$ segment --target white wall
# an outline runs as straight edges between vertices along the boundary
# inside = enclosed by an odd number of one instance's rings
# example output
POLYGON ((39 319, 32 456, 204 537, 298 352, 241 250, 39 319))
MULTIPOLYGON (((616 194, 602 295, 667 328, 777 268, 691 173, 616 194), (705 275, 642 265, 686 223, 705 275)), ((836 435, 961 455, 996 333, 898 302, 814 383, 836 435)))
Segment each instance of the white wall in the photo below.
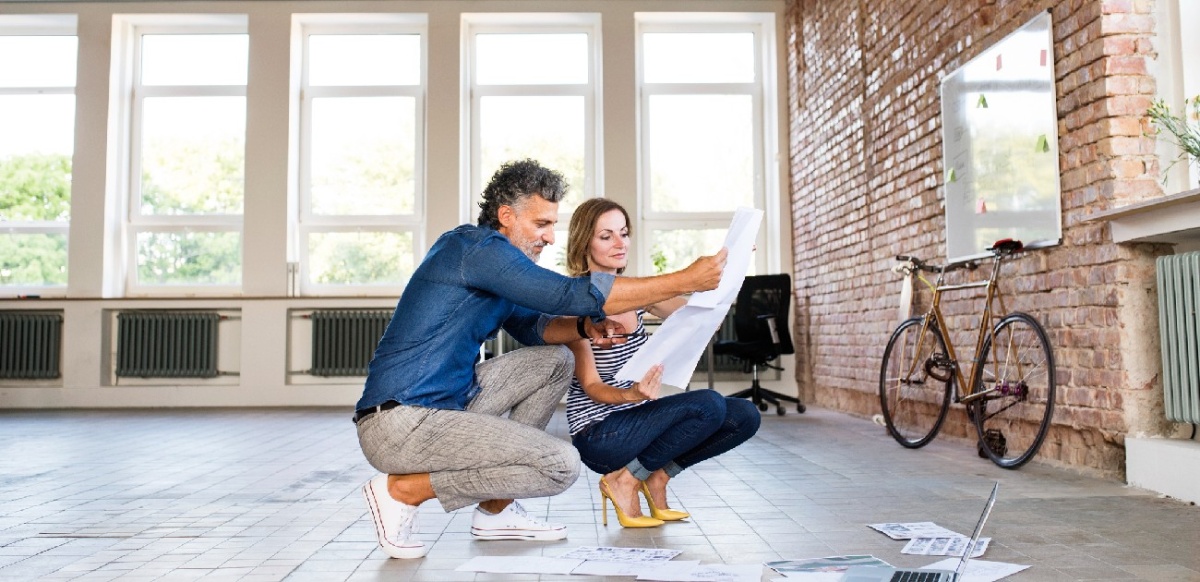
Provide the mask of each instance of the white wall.
MULTIPOLYGON (((78 14, 79 48, 68 286, 64 297, 49 299, 0 299, 0 309, 50 309, 64 312, 63 377, 53 381, 0 382, 0 408, 353 405, 361 392, 361 378, 338 382, 296 377, 288 355, 304 334, 291 334, 291 310, 346 307, 393 308, 396 297, 300 298, 286 297, 288 195, 294 179, 291 101, 293 76, 289 70, 292 13, 345 12, 349 13, 412 12, 428 13, 430 71, 427 116, 428 241, 456 225, 466 213, 459 196, 462 156, 459 65, 461 12, 595 12, 602 17, 604 194, 633 210, 637 205, 637 144, 634 73, 634 15, 636 11, 776 12, 777 46, 783 47, 783 0, 513 1, 343 1, 313 2, 0 2, 0 14, 78 14), (111 268, 121 260, 116 233, 121 218, 116 196, 122 196, 112 160, 119 157, 121 122, 110 82, 114 14, 231 13, 249 15, 251 79, 247 89, 247 146, 243 294, 226 298, 125 298, 111 268), (112 375, 112 318, 118 309, 218 309, 238 316, 221 328, 221 371, 233 373, 210 381, 169 382, 164 380, 116 382, 112 375)), ((783 50, 777 51, 777 142, 787 151, 783 50)), ((789 197, 777 191, 769 201, 782 223, 772 230, 787 238, 791 234, 789 197)), ((780 241, 780 254, 768 270, 778 273, 793 262, 791 238, 780 241)), ((796 391, 791 371, 768 385, 788 394, 796 391)), ((785 154, 774 158, 778 184, 788 184, 785 154)), ((743 381, 718 385, 726 392, 742 387, 743 381)))

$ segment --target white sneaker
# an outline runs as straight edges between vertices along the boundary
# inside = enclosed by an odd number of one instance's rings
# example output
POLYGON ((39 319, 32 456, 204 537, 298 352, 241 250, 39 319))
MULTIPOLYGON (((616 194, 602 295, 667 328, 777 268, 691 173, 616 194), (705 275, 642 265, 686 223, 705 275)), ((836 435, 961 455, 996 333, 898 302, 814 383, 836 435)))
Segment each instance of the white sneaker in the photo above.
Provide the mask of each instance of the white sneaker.
POLYGON ((392 498, 387 489, 388 475, 380 474, 369 481, 363 486, 362 490, 375 525, 379 545, 388 556, 399 559, 412 559, 424 557, 428 551, 428 547, 416 538, 418 527, 418 507, 402 503, 392 498))
POLYGON ((518 501, 513 501, 502 511, 491 516, 477 507, 473 515, 471 532, 475 539, 484 540, 535 540, 548 541, 565 539, 567 537, 566 526, 559 524, 550 524, 542 522, 530 516, 518 501))

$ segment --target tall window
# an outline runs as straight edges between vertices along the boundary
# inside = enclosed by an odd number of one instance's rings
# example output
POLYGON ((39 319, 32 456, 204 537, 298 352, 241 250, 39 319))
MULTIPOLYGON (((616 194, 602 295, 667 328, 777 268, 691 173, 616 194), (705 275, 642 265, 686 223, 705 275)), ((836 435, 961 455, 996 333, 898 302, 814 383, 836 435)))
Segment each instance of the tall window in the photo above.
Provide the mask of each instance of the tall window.
POLYGON ((413 271, 423 243, 425 67, 425 28, 423 20, 388 24, 385 19, 398 17, 381 15, 369 25, 311 23, 303 25, 303 66, 301 102, 301 197, 299 227, 302 293, 339 294, 362 293, 365 288, 392 293, 405 283, 413 271))
POLYGON ((566 267, 561 253, 566 241, 565 229, 571 212, 581 201, 600 192, 597 147, 599 31, 599 15, 580 14, 490 15, 463 15, 468 27, 466 52, 469 56, 468 72, 470 101, 470 218, 477 218, 480 192, 503 162, 529 157, 563 174, 570 185, 568 197, 559 204, 561 230, 554 245, 541 260, 541 266, 561 271, 566 267))
POLYGON ((242 266, 242 221, 244 186, 245 124, 248 44, 244 17, 213 17, 203 24, 173 25, 140 25, 134 28, 131 101, 129 238, 130 248, 129 290, 135 294, 172 288, 191 292, 208 290, 227 292, 240 287, 242 266))
POLYGON ((763 60, 772 45, 772 27, 747 16, 745 23, 711 23, 696 19, 672 21, 670 15, 638 15, 638 82, 640 93, 640 191, 642 203, 642 231, 650 238, 642 250, 642 261, 658 273, 683 268, 698 256, 719 250, 734 211, 738 206, 766 208, 766 182, 764 102, 770 94, 763 89, 768 70, 763 60))
POLYGON ((73 17, 41 17, 34 19, 19 17, 0 17, 0 193, 0 294, 36 293, 65 287, 67 280, 67 254, 74 133, 77 42, 73 17))

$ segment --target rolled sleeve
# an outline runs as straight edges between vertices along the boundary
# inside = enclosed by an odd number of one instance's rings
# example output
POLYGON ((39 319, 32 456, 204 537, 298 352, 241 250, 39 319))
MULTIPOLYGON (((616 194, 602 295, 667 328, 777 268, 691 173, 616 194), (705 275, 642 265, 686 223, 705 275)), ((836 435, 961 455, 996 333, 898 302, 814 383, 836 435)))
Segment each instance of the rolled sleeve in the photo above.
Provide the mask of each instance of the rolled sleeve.
MULTIPOLYGON (((550 321, 554 320, 557 316, 546 314, 541 314, 538 319, 535 325, 536 333, 537 337, 540 339, 544 338, 546 328, 550 321)), ((544 339, 541 343, 544 344, 544 339)))
POLYGON ((592 273, 590 276, 591 282, 595 290, 599 292, 599 298, 602 304, 605 302, 610 294, 615 281, 615 275, 607 273, 592 273))

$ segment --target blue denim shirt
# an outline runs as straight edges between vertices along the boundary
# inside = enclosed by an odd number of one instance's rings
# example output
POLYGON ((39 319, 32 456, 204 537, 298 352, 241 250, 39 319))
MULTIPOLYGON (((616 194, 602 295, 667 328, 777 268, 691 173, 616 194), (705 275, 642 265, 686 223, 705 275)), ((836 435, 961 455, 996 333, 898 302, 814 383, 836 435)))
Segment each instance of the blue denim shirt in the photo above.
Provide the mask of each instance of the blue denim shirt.
POLYGON ((399 300, 393 316, 371 360, 363 394, 356 406, 357 410, 374 406, 390 400, 421 407, 462 410, 480 390, 473 369, 483 341, 495 337, 501 327, 524 345, 542 345, 544 328, 554 314, 604 317, 603 305, 613 285, 613 275, 595 274, 589 277, 569 278, 537 266, 498 231, 485 227, 463 225, 442 235, 414 273, 399 300))

